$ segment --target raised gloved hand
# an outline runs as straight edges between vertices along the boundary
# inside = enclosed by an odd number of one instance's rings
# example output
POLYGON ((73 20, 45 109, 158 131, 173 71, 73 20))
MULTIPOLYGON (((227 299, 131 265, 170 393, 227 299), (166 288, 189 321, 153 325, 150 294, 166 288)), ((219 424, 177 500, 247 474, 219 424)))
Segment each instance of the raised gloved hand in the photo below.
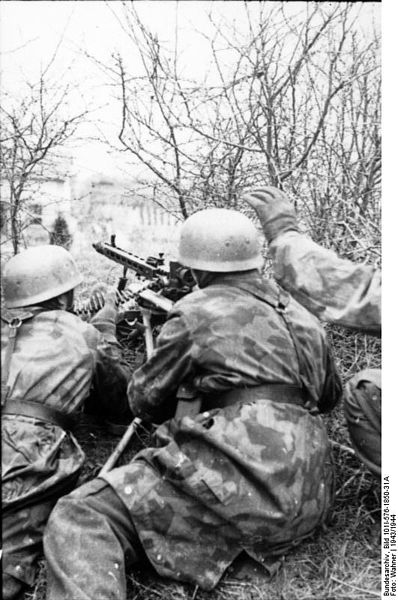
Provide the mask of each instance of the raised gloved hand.
POLYGON ((298 226, 295 211, 286 194, 280 190, 274 187, 268 186, 269 187, 256 188, 244 194, 242 198, 254 209, 261 223, 266 238, 269 243, 279 235, 287 231, 298 231, 298 226))

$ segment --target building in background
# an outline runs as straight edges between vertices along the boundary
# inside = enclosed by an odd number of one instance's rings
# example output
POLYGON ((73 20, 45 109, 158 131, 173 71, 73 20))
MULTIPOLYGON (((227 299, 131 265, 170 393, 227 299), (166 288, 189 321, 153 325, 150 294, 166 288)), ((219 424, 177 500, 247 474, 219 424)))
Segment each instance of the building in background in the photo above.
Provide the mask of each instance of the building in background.
MULTIPOLYGON (((146 198, 141 194, 134 195, 134 182, 124 180, 114 177, 106 177, 93 173, 86 177, 75 173, 62 176, 45 177, 32 180, 29 190, 24 195, 22 242, 23 248, 50 242, 52 229, 58 216, 62 216, 66 221, 73 240, 71 251, 75 254, 85 250, 96 240, 108 241, 111 234, 116 234, 118 245, 129 248, 133 251, 144 255, 162 251, 167 253, 175 250, 178 237, 178 219, 155 203, 150 197, 146 198)), ((2 249, 5 254, 12 253, 10 241, 11 230, 9 224, 9 194, 4 182, 1 189, 0 220, 2 249)))

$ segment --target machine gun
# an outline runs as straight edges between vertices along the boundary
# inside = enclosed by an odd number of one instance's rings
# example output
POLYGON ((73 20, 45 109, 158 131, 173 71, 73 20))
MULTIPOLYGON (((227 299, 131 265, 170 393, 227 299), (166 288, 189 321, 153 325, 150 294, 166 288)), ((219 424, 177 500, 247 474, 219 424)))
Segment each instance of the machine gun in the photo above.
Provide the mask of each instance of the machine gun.
MULTIPOLYGON (((153 329, 163 324, 173 304, 194 289, 195 282, 189 269, 185 268, 176 261, 171 261, 167 270, 163 253, 156 257, 152 256, 144 259, 115 245, 115 235, 111 235, 111 243, 99 242, 92 244, 95 250, 123 267, 123 273, 118 282, 117 299, 119 310, 117 329, 122 337, 127 337, 129 341, 136 340, 143 332, 145 339, 146 347, 153 347, 153 329), (128 270, 134 271, 137 281, 128 282, 128 270)), ((97 310, 104 304, 100 294, 97 302, 84 302, 76 303, 74 312, 84 318, 89 313, 93 314, 93 308, 98 306, 97 310)))
MULTIPOLYGON (((156 257, 149 257, 145 260, 127 251, 117 247, 115 243, 115 236, 113 235, 110 243, 93 243, 94 250, 123 266, 123 274, 119 281, 117 294, 120 302, 124 302, 125 306, 122 313, 127 323, 144 333, 147 359, 151 356, 154 348, 153 334, 154 316, 157 320, 157 324, 165 321, 174 303, 193 289, 195 282, 190 271, 175 261, 170 262, 168 271, 165 267, 163 253, 156 257), (135 272, 139 280, 144 278, 144 284, 140 286, 136 284, 127 285, 128 281, 127 274, 129 269, 135 272), (130 301, 134 302, 133 306, 129 305, 130 301)), ((115 449, 106 462, 101 470, 100 475, 104 474, 113 468, 141 423, 140 418, 135 418, 126 431, 115 449)), ((190 414, 196 414, 199 410, 200 400, 191 400, 195 397, 187 386, 180 386, 177 396, 179 402, 176 413, 177 417, 190 414)))
POLYGON ((126 287, 128 281, 127 276, 128 269, 134 271, 139 279, 145 279, 148 283, 147 288, 157 292, 161 292, 162 296, 175 302, 191 291, 195 283, 189 269, 181 265, 176 261, 169 262, 169 270, 165 269, 164 255, 161 252, 158 257, 151 256, 146 259, 141 258, 128 251, 122 249, 116 246, 115 241, 115 235, 111 235, 111 243, 102 242, 94 243, 93 248, 99 253, 105 256, 111 260, 123 266, 123 276, 119 279, 118 290, 123 291, 126 287))

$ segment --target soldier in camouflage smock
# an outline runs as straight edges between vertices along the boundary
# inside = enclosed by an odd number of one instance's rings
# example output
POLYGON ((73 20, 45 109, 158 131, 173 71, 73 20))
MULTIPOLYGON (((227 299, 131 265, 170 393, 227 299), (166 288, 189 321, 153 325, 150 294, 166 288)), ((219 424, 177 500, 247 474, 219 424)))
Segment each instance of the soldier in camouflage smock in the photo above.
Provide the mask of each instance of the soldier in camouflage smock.
POLYGON ((128 390, 132 412, 144 419, 161 420, 175 408, 175 398, 201 397, 202 407, 199 415, 175 417, 158 426, 152 447, 142 450, 128 466, 117 468, 60 500, 51 515, 44 540, 48 571, 48 599, 73 599, 121 600, 126 597, 126 569, 145 555, 159 575, 213 589, 235 557, 244 552, 262 563, 284 552, 314 531, 324 521, 331 504, 333 474, 327 434, 320 413, 333 409, 342 390, 320 321, 271 282, 263 280, 258 269, 262 263, 257 232, 251 221, 236 211, 210 209, 191 216, 182 227, 179 261, 191 268, 200 288, 176 303, 160 333, 153 356, 134 373, 128 390), (65 553, 65 548, 73 548, 73 555, 65 553))
POLYGON ((129 412, 126 394, 129 371, 120 361, 121 352, 115 337, 115 310, 109 303, 96 315, 91 324, 85 323, 66 310, 73 300, 73 289, 82 279, 71 256, 65 249, 55 246, 43 246, 29 249, 12 258, 4 268, 3 286, 6 307, 11 309, 2 313, 2 469, 3 599, 20 598, 26 585, 33 585, 45 525, 53 505, 62 494, 71 491, 75 485, 84 460, 84 454, 69 428, 72 418, 79 415, 94 384, 96 410, 112 418, 129 412))
MULTIPOLYGON (((270 254, 273 258, 275 279, 305 307, 324 321, 344 326, 379 337, 381 333, 381 270, 369 265, 357 264, 338 258, 334 253, 319 246, 307 237, 299 233, 296 215, 286 195, 276 188, 269 187, 252 190, 244 199, 255 209, 261 222, 266 237, 270 244, 270 254)), ((344 406, 348 428, 353 446, 359 458, 376 477, 381 477, 381 369, 367 369, 358 373, 347 382, 344 406)))

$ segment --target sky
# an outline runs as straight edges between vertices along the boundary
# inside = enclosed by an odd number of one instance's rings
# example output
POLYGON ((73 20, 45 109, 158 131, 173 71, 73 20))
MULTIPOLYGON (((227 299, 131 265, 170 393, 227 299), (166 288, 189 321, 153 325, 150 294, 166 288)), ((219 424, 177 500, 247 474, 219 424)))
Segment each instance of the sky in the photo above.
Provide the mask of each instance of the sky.
MULTIPOLYGON (((120 9, 118 2, 91 1, 87 2, 49 1, 22 2, 13 1, 1 3, 1 52, 2 83, 4 88, 18 90, 21 80, 37 77, 40 67, 44 67, 62 39, 56 58, 57 70, 72 78, 79 85, 83 98, 74 100, 78 105, 102 107, 91 116, 97 125, 107 135, 114 139, 120 117, 119 105, 114 101, 111 90, 104 83, 104 76, 92 60, 84 56, 85 52, 95 57, 97 61, 109 64, 112 53, 121 52, 125 57, 133 54, 131 42, 123 31, 118 20, 120 9)), ((159 36, 159 40, 169 40, 173 44, 176 19, 178 23, 178 44, 183 50, 188 72, 200 77, 208 67, 209 59, 205 51, 206 45, 201 35, 194 30, 206 30, 207 20, 206 13, 213 3, 209 2, 139 2, 138 9, 140 16, 159 36)), ((117 171, 118 160, 112 161, 105 148, 98 144, 85 144, 75 152, 77 166, 81 169, 107 171, 110 175, 117 171)), ((243 7, 241 2, 232 2, 228 8, 229 18, 241 15, 243 7)), ((95 134, 94 128, 87 128, 83 135, 95 134)), ((224 3, 217 3, 213 10, 220 11, 224 3)))
MULTIPOLYGON (((120 121, 120 106, 114 99, 112 89, 104 83, 104 76, 92 59, 86 58, 85 53, 95 57, 98 62, 109 64, 111 55, 117 52, 130 58, 132 69, 139 62, 131 43, 120 24, 121 10, 120 3, 115 1, 56 1, 13 2, 0 2, 1 26, 1 67, 3 88, 18 93, 21 80, 36 79, 40 69, 47 65, 50 57, 57 51, 52 71, 60 74, 63 81, 69 78, 78 86, 78 91, 74 97, 74 108, 78 106, 91 109, 91 123, 80 128, 80 135, 86 138, 103 134, 117 144, 117 134, 120 121)), ((211 35, 211 29, 207 16, 210 10, 216 19, 224 18, 239 27, 245 19, 245 3, 241 1, 225 2, 202 1, 142 1, 134 4, 141 18, 160 38, 173 46, 175 42, 175 26, 177 22, 178 38, 177 42, 187 77, 200 79, 213 67, 207 43, 202 34, 211 35)), ((75 159, 75 170, 89 174, 98 171, 111 175, 116 175, 120 167, 125 168, 120 155, 110 154, 105 146, 85 139, 83 143, 76 143, 72 152, 75 159)), ((378 7, 372 4, 362 9, 362 25, 366 28, 374 17, 378 20, 378 7)), ((290 2, 287 9, 294 13, 305 9, 307 2, 290 2)), ((260 3, 251 2, 248 9, 255 13, 260 3)))

